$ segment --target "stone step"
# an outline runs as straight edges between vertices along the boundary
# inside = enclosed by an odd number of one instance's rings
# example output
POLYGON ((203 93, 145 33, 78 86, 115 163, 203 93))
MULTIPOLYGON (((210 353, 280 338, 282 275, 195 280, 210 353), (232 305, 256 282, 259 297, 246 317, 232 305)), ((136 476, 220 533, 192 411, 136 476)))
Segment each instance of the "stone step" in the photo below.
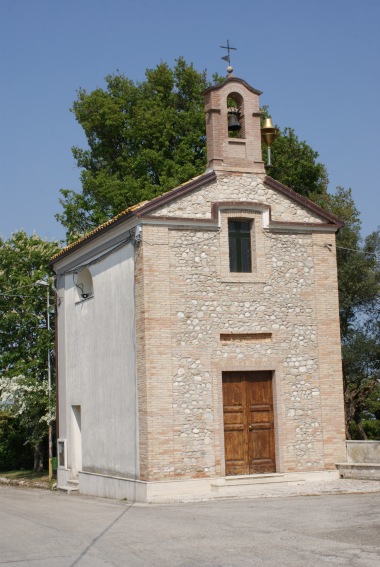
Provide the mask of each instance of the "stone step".
POLYGON ((77 479, 72 479, 68 480, 66 485, 58 487, 58 490, 71 494, 73 492, 79 492, 79 480, 77 479))
POLYGON ((265 484, 276 483, 289 482, 289 479, 284 479, 284 474, 278 473, 266 473, 262 474, 240 475, 227 477, 216 479, 209 484, 214 487, 222 487, 235 486, 246 485, 265 484))
POLYGON ((287 491, 292 484, 299 485, 305 483, 304 475, 297 474, 269 473, 258 474, 226 477, 213 480, 210 483, 211 491, 222 497, 243 497, 257 495, 263 492, 274 491, 277 493, 287 491))

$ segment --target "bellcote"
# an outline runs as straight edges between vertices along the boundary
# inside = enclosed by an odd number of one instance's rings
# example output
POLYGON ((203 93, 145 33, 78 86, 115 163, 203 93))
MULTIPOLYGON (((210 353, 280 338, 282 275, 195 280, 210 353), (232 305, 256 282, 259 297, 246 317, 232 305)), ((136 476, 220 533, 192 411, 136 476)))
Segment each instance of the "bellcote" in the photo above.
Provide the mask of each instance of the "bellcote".
POLYGON ((262 160, 260 122, 259 97, 262 93, 249 85, 241 79, 229 76, 222 84, 208 88, 204 93, 205 99, 206 126, 208 167, 215 170, 236 171, 254 173, 265 173, 264 164, 262 160), (229 116, 233 124, 233 131, 228 129, 229 116))

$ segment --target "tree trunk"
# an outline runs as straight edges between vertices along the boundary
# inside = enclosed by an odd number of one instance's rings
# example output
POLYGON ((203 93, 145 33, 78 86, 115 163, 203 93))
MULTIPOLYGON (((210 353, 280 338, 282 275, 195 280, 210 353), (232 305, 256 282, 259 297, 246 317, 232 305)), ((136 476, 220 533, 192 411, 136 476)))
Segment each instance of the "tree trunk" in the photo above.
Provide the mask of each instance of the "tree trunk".
POLYGON ((353 401, 351 397, 349 396, 347 391, 346 390, 344 399, 345 405, 345 423, 346 435, 346 439, 352 439, 351 433, 350 430, 350 426, 351 420, 355 419, 354 418, 355 413, 355 409, 353 401))
POLYGON ((367 436, 363 427, 362 421, 359 418, 356 422, 357 427, 361 440, 367 440, 367 436))
POLYGON ((40 442, 34 449, 34 471, 41 472, 43 471, 43 454, 42 445, 40 442))

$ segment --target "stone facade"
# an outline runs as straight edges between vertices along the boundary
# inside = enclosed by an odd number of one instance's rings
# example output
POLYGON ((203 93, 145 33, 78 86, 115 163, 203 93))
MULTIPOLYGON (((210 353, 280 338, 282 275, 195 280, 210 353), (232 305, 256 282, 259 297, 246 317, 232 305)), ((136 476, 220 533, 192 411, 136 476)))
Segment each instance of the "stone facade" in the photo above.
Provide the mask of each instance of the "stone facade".
POLYGON ((223 209, 219 226, 212 229, 145 226, 139 257, 139 271, 149 275, 151 283, 144 287, 143 314, 139 324, 144 326, 145 354, 150 361, 151 374, 144 373, 143 388, 146 393, 139 412, 146 405, 139 436, 142 443, 147 430, 150 450, 145 469, 146 480, 219 475, 224 474, 223 423, 221 381, 224 370, 269 370, 274 371, 277 471, 321 470, 334 468, 336 459, 344 454, 344 428, 336 270, 335 236, 321 227, 320 232, 310 232, 302 228, 302 223, 322 223, 321 218, 277 194, 255 175, 238 176, 221 173, 216 182, 168 205, 158 208, 151 217, 178 218, 186 213, 193 218, 210 218, 212 203, 235 200, 244 202, 243 208, 223 209), (253 219, 256 233, 254 253, 257 261, 251 274, 229 274, 226 219, 231 216, 253 219), (249 200, 253 203, 270 204, 272 221, 299 222, 299 228, 292 231, 263 229, 263 212, 246 208, 249 200), (248 335, 237 340, 221 340, 221 335, 236 334, 248 335), (251 333, 271 335, 257 340, 248 339, 251 333))
POLYGON ((261 203, 271 210, 273 220, 285 222, 310 223, 323 223, 322 218, 307 207, 295 202, 264 183, 265 176, 245 173, 239 174, 232 172, 218 172, 218 182, 210 185, 206 191, 201 188, 169 204, 158 207, 155 211, 155 216, 165 216, 177 218, 191 218, 206 219, 211 218, 211 210, 213 203, 221 201, 247 201, 257 203, 261 203))

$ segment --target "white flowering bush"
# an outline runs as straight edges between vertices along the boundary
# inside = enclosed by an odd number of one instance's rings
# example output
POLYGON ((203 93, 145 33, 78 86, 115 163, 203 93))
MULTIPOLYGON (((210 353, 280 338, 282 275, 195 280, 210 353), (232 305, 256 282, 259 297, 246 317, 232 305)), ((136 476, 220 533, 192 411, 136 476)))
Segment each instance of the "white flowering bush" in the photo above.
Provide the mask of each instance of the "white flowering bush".
POLYGON ((37 380, 32 377, 26 377, 22 375, 11 377, 0 377, 0 408, 7 411, 21 423, 27 434, 25 442, 35 446, 39 444, 46 435, 49 421, 53 422, 55 418, 55 408, 54 399, 52 399, 51 408, 51 415, 49 418, 49 405, 48 400, 49 394, 47 381, 43 380, 37 380))

